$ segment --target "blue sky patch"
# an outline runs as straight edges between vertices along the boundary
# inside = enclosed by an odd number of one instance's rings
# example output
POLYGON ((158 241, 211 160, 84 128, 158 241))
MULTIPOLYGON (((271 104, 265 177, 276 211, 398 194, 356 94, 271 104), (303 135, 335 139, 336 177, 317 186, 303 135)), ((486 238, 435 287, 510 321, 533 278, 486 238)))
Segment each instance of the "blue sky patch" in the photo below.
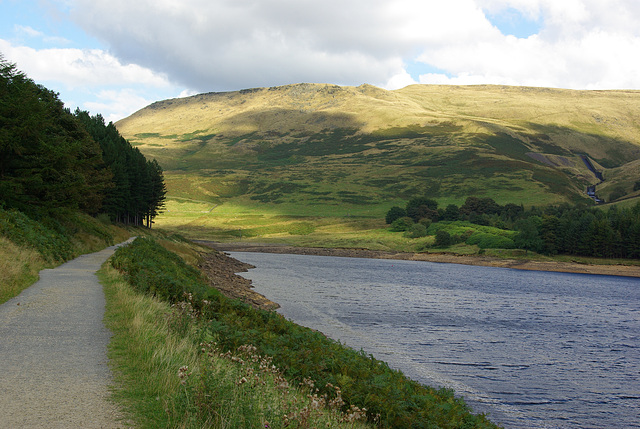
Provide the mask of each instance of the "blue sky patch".
POLYGON ((12 0, 4 1, 0 0, 0 38, 11 42, 16 46, 28 46, 35 49, 60 48, 104 49, 103 44, 89 36, 69 19, 64 11, 55 11, 55 13, 46 13, 47 5, 42 2, 33 0, 12 0))
POLYGON ((509 8, 496 14, 485 13, 486 18, 505 35, 512 35, 518 38, 527 38, 532 35, 538 34, 543 26, 543 23, 541 18, 534 20, 524 15, 516 9, 512 8, 509 8))
POLYGON ((420 75, 423 75, 431 73, 436 74, 442 74, 451 77, 451 75, 444 70, 430 65, 422 62, 410 61, 406 63, 405 69, 413 79, 418 83, 420 75))

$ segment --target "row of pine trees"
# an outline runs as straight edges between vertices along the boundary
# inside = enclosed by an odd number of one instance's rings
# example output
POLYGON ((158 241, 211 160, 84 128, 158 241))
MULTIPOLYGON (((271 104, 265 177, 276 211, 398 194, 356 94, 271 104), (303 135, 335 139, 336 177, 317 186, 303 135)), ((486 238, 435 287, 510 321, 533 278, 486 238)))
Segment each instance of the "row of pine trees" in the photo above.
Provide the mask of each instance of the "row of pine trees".
POLYGON ((46 214, 62 209, 77 209, 92 215, 107 214, 113 221, 149 227, 164 205, 166 191, 162 168, 155 160, 149 161, 120 134, 112 123, 106 124, 102 116, 91 116, 88 112, 77 110, 73 113, 66 109, 56 93, 34 82, 0 55, 0 208, 14 209, 33 214, 46 214))

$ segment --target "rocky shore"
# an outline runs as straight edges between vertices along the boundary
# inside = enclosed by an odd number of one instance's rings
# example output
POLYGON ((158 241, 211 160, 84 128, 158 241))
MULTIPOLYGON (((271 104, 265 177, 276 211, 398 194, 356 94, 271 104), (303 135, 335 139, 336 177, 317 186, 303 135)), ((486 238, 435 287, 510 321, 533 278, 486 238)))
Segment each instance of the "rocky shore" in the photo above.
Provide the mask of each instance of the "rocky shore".
POLYGON ((376 251, 359 249, 306 248, 280 245, 253 243, 223 243, 200 241, 198 242, 220 251, 233 251, 293 254, 388 259, 422 261, 508 268, 526 270, 562 272, 585 274, 610 275, 633 277, 640 277, 640 265, 610 265, 588 264, 577 262, 545 261, 537 261, 525 259, 507 259, 477 255, 471 256, 457 255, 445 253, 409 253, 376 251))
POLYGON ((222 292, 227 297, 238 299, 257 308, 268 310, 274 310, 280 307, 278 304, 271 301, 262 295, 252 290, 251 280, 246 279, 236 274, 240 272, 246 272, 254 266, 234 259, 220 251, 215 251, 207 254, 200 267, 207 275, 210 282, 210 286, 215 288, 222 292))
POLYGON ((452 263, 468 265, 499 267, 525 270, 563 272, 572 273, 640 277, 640 266, 624 265, 606 265, 586 264, 575 262, 535 261, 524 259, 506 259, 482 256, 464 256, 442 253, 409 253, 376 251, 361 249, 310 248, 254 243, 223 243, 204 241, 197 242, 217 250, 206 255, 200 267, 209 277, 211 286, 219 290, 227 297, 238 299, 255 307, 266 310, 275 310, 280 306, 253 290, 252 282, 235 273, 246 272, 255 266, 241 262, 224 253, 228 251, 274 253, 365 258, 425 261, 441 263, 452 263))

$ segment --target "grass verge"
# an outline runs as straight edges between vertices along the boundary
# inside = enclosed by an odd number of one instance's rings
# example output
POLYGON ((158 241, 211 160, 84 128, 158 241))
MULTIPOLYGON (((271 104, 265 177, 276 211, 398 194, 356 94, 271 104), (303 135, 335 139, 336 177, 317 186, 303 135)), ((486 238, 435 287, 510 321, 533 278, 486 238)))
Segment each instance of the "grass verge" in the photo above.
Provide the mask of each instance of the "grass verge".
POLYGON ((18 295, 27 286, 34 283, 38 278, 38 272, 45 267, 45 262, 38 252, 30 248, 17 245, 5 237, 0 236, 0 303, 4 303, 11 298, 18 295))
MULTIPOLYGON (((229 299, 207 286, 191 267, 152 238, 144 238, 118 250, 111 261, 132 286, 121 294, 130 294, 113 305, 114 292, 108 292, 108 319, 115 336, 112 357, 124 370, 120 380, 129 402, 147 404, 166 416, 156 416, 149 426, 174 427, 180 422, 186 427, 307 427, 337 427, 339 421, 355 425, 353 418, 366 416, 370 423, 389 428, 491 428, 496 427, 482 415, 473 415, 462 399, 455 397, 451 390, 433 388, 421 385, 373 357, 346 347, 316 331, 294 324, 276 313, 254 309, 238 301, 229 299), (164 310, 157 306, 157 313, 148 317, 137 314, 142 310, 128 310, 128 315, 118 316, 119 307, 131 306, 143 298, 157 305, 165 303, 164 310), (173 350, 186 339, 194 345, 183 359, 174 357, 173 350), (335 420, 311 422, 314 412, 328 407, 335 420), (155 388, 145 373, 165 374, 155 388), (141 395, 127 384, 143 382, 148 390, 141 395), (294 393, 292 386, 305 385, 302 395, 294 393), (256 396, 252 391, 266 385, 268 390, 256 396), (149 323, 149 329, 134 326, 135 321, 149 323), (305 396, 309 402, 301 402, 305 396)), ((136 415, 146 416, 146 405, 136 415)))
POLYGON ((118 387, 114 392, 114 398, 125 410, 136 427, 147 428, 251 428, 320 427, 363 429, 368 425, 355 420, 362 413, 354 408, 346 414, 339 411, 340 397, 337 389, 330 398, 312 392, 309 386, 298 387, 289 383, 268 357, 261 356, 253 346, 243 346, 232 352, 222 352, 196 320, 193 307, 188 301, 171 306, 166 302, 137 292, 125 281, 124 276, 106 263, 99 273, 107 301, 106 322, 113 335, 109 348, 109 356, 113 364, 118 387))
POLYGON ((129 237, 129 233, 125 230, 78 212, 68 211, 52 216, 31 217, 19 211, 0 209, 0 304, 19 294, 23 290, 38 280, 38 272, 45 268, 52 268, 80 255, 97 251, 121 241, 129 237))

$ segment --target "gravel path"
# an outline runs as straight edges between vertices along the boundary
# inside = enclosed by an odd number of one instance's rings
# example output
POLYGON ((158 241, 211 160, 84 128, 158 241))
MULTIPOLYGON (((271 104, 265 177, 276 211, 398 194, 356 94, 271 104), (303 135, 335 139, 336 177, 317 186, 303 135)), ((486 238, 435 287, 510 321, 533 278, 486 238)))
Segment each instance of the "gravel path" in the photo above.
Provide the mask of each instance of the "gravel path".
POLYGON ((82 256, 56 268, 41 271, 39 281, 0 307, 0 428, 124 428, 118 408, 109 401, 109 385, 112 381, 106 353, 111 334, 104 326, 105 297, 95 273, 114 251, 117 245, 99 252, 82 256))

